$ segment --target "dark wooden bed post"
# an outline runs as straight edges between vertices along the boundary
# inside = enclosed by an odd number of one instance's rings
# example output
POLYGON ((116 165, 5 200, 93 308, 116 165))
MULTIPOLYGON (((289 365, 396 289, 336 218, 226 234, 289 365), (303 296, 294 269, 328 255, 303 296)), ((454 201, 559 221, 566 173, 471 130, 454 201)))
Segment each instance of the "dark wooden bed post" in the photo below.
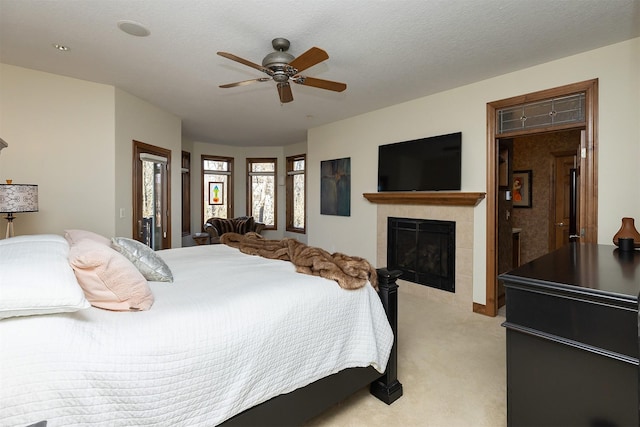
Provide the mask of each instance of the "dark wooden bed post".
POLYGON ((396 281, 402 273, 396 270, 390 271, 386 269, 377 269, 379 290, 378 292, 385 310, 394 335, 394 341, 385 373, 385 374, 371 384, 370 388, 370 392, 379 399, 388 404, 390 404, 402 396, 403 392, 402 384, 397 380, 397 347, 398 325, 398 286, 396 281))

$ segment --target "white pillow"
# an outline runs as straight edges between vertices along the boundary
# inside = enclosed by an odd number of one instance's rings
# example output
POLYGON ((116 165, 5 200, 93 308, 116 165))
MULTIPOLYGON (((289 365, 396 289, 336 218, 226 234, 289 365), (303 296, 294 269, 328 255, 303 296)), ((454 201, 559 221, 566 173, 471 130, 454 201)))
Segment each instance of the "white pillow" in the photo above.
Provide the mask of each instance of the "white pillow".
POLYGON ((0 245, 0 319, 9 317, 66 312, 71 312, 90 307, 68 261, 69 245, 61 236, 49 235, 23 236, 6 239, 0 245))
POLYGON ((158 256, 153 249, 138 241, 123 237, 114 237, 112 240, 112 247, 131 261, 145 278, 150 281, 173 282, 173 277, 172 272, 163 259, 158 256))
POLYGON ((38 234, 34 235, 22 235, 4 239, 0 240, 0 246, 19 243, 32 242, 57 242, 66 243, 66 239, 59 235, 51 234, 38 234))

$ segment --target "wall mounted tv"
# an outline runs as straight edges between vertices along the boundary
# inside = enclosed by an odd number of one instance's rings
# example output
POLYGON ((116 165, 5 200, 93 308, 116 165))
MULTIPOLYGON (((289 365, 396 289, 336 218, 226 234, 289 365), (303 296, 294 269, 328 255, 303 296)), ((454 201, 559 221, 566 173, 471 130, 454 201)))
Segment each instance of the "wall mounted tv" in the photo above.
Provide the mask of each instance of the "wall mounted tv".
POLYGON ((379 146, 378 169, 378 191, 428 191, 461 190, 461 132, 449 134, 384 145, 379 146))

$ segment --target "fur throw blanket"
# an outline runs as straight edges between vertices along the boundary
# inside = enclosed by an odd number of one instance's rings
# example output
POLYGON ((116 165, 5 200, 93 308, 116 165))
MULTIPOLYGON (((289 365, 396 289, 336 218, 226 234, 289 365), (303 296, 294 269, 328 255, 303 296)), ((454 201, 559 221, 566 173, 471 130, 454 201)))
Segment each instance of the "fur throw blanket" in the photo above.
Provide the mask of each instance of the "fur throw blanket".
POLYGON ((244 235, 233 233, 226 233, 221 236, 220 242, 238 249, 245 254, 262 256, 266 258, 283 260, 292 262, 295 266, 297 272, 326 278, 337 282, 344 289, 355 289, 363 287, 368 280, 377 291, 377 270, 366 260, 359 257, 349 256, 339 253, 331 254, 324 250, 316 247, 311 247, 294 239, 287 238, 280 240, 268 240, 256 233, 248 233, 244 235))

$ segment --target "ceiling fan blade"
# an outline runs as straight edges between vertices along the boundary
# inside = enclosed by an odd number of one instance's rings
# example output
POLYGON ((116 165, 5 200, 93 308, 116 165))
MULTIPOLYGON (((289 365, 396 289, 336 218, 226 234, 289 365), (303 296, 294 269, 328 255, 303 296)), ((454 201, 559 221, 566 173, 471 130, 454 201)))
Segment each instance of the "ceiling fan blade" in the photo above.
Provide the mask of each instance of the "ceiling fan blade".
POLYGON ((277 88, 281 103, 287 103, 293 101, 293 97, 290 85, 287 81, 283 83, 279 83, 277 84, 277 88))
POLYGON ((239 57, 230 53, 224 52, 217 52, 217 54, 228 59, 235 61, 242 64, 253 68, 263 72, 267 74, 272 75, 272 71, 262 66, 252 62, 239 57))
POLYGON ((289 63, 289 65, 297 70, 298 73, 317 64, 329 58, 328 54, 323 50, 316 47, 312 47, 289 63))
POLYGON ((228 84, 221 85, 218 87, 223 88, 228 88, 242 86, 258 82, 264 82, 272 80, 270 79, 272 78, 265 77, 264 78, 260 78, 249 80, 232 83, 228 84))
POLYGON ((292 79, 294 82, 302 85, 309 86, 340 92, 344 91, 346 89, 347 85, 343 83, 321 79, 311 77, 301 76, 294 76, 292 79))

